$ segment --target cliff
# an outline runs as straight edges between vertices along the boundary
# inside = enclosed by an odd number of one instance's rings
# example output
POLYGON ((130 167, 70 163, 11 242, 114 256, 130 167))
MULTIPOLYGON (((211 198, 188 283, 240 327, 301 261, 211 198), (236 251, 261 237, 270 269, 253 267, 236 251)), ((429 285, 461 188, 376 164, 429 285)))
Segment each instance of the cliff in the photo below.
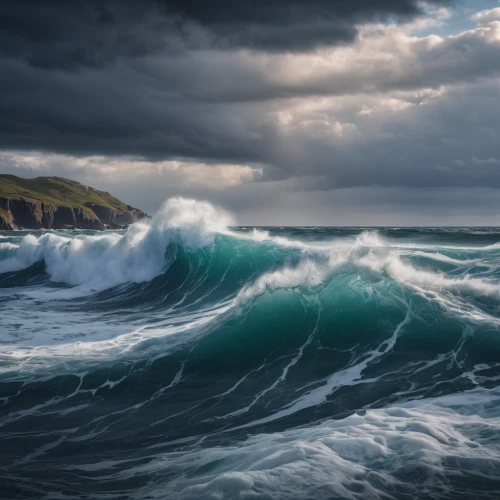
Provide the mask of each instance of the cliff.
POLYGON ((121 228, 144 218, 148 218, 147 214, 122 202, 109 194, 71 180, 58 177, 40 177, 33 179, 24 179, 11 175, 0 175, 0 230, 27 229, 92 229, 121 228))

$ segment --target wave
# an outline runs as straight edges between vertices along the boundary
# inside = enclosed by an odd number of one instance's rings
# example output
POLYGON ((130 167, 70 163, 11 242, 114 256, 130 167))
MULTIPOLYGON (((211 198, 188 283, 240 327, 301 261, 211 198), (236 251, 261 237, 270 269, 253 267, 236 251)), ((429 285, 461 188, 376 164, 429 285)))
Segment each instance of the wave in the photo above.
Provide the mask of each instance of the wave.
POLYGON ((12 272, 26 268, 42 260, 52 281, 78 285, 86 285, 95 289, 105 289, 127 282, 138 283, 151 280, 165 269, 165 252, 168 246, 175 244, 192 251, 202 247, 208 247, 214 243, 214 234, 225 231, 232 221, 229 215, 207 203, 175 198, 166 202, 149 224, 138 223, 131 225, 125 234, 108 233, 101 235, 78 237, 67 237, 52 233, 47 233, 39 237, 31 234, 24 237, 19 245, 15 246, 11 243, 4 243, 1 248, 0 273, 12 272))
MULTIPOLYGON (((498 391, 469 391, 457 397, 444 397, 360 412, 341 420, 329 420, 320 424, 286 431, 278 434, 258 434, 235 446, 213 447, 173 454, 168 462, 162 459, 152 461, 146 466, 133 467, 133 474, 168 475, 168 470, 189 469, 199 471, 195 476, 178 478, 160 488, 151 486, 148 492, 151 496, 168 494, 180 499, 261 497, 263 492, 272 492, 272 497, 281 499, 300 498, 330 499, 337 498, 356 500, 367 498, 379 499, 392 498, 404 499, 421 498, 423 490, 431 493, 433 498, 458 498, 457 492, 461 491, 462 498, 477 496, 493 500, 498 494, 486 485, 485 476, 492 478, 500 476, 500 462, 498 446, 490 442, 486 436, 496 432, 500 416, 498 409, 500 398, 498 391), (477 405, 477 412, 470 416, 470 401, 477 405), (416 475, 421 479, 415 483, 416 475)), ((113 464, 98 463, 84 466, 81 471, 99 470, 113 474, 113 464)))
POLYGON ((125 232, 9 232, 0 243, 0 433, 2 441, 0 480, 9 499, 18 496, 16 478, 23 477, 23 492, 32 497, 72 498, 416 498, 423 492, 431 498, 495 498, 500 472, 498 453, 500 358, 500 255, 496 246, 500 234, 437 229, 237 228, 229 214, 207 203, 177 198, 169 200, 148 224, 134 224, 125 232))
POLYGON ((443 309, 481 321, 496 322, 498 314, 489 301, 500 298, 497 256, 488 253, 496 244, 484 246, 482 256, 468 257, 460 246, 451 251, 423 251, 421 244, 386 240, 375 230, 365 230, 345 237, 312 241, 292 239, 255 228, 244 231, 229 228, 235 223, 228 213, 205 202, 174 198, 166 202, 149 224, 136 223, 124 233, 87 234, 52 232, 40 235, 28 234, 19 240, 0 243, 0 288, 38 283, 46 276, 54 284, 64 284, 72 287, 20 287, 19 292, 36 300, 68 300, 87 297, 92 307, 104 310, 124 309, 131 305, 177 314, 192 307, 227 308, 248 307, 260 296, 282 290, 296 290, 302 293, 314 293, 326 288, 338 276, 349 276, 348 289, 360 282, 370 291, 376 281, 401 285, 431 300, 439 302, 443 309))
MULTIPOLYGON (((365 231, 352 240, 314 245, 281 237, 270 236, 268 232, 254 230, 249 235, 239 234, 227 228, 233 223, 229 215, 207 203, 177 198, 168 201, 149 224, 133 224, 124 235, 113 233, 68 237, 50 232, 38 237, 32 234, 26 235, 18 245, 10 242, 0 244, 0 273, 20 271, 42 261, 51 281, 74 285, 84 285, 85 289, 94 292, 111 288, 124 283, 142 283, 153 279, 166 271, 171 262, 166 256, 168 247, 179 246, 190 254, 202 248, 213 251, 216 237, 222 235, 259 244, 269 244, 282 249, 297 249, 300 253, 300 260, 291 265, 264 275, 240 292, 240 300, 244 302, 265 291, 278 288, 313 287, 325 282, 333 271, 348 263, 359 270, 366 269, 388 275, 392 278, 408 284, 438 289, 455 289, 476 294, 497 297, 500 292, 498 281, 471 277, 451 278, 440 272, 428 272, 403 261, 409 246, 401 248, 384 242, 374 231, 365 231)), ((477 259, 458 259, 446 255, 413 250, 410 257, 423 257, 440 262, 462 266, 477 263, 477 259)), ((497 248, 494 244, 484 249, 497 248)))

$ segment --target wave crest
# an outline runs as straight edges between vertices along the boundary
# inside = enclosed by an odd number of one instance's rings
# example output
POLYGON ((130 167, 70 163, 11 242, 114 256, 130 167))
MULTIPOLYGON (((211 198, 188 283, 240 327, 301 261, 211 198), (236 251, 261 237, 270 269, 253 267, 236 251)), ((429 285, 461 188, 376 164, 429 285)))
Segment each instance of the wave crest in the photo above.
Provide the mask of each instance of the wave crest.
POLYGON ((140 222, 130 226, 125 234, 111 233, 70 237, 55 233, 47 233, 38 237, 32 234, 26 235, 18 246, 8 243, 2 245, 10 245, 2 250, 8 254, 0 262, 0 273, 12 272, 27 268, 39 261, 43 261, 51 280, 72 285, 86 285, 94 289, 104 289, 125 283, 138 283, 150 280, 160 274, 165 268, 165 253, 168 246, 176 244, 190 251, 213 245, 216 234, 227 230, 227 226, 232 223, 232 218, 224 211, 206 202, 180 198, 172 198, 167 201, 149 223, 140 222))

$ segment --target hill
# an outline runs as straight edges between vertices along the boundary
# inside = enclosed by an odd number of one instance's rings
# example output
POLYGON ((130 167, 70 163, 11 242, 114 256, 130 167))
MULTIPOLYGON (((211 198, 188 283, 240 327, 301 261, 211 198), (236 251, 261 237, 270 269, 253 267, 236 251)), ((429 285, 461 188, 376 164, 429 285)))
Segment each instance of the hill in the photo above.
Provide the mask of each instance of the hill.
POLYGON ((39 177, 32 179, 25 179, 10 175, 0 175, 0 229, 6 230, 19 229, 71 229, 75 228, 86 229, 94 229, 119 228, 148 217, 145 213, 124 203, 106 192, 97 190, 93 188, 71 180, 59 177, 39 177))

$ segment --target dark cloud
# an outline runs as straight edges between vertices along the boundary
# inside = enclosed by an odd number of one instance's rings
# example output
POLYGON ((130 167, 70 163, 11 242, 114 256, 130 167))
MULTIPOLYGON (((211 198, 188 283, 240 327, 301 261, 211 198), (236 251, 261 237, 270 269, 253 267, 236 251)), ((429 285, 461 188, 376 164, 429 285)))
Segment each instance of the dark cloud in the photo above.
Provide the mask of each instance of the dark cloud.
MULTIPOLYGON (((321 45, 329 45, 353 40, 356 35, 356 25, 361 22, 378 20, 390 17, 407 18, 420 12, 418 0, 258 0, 241 2, 229 0, 206 1, 202 0, 148 0, 140 1, 89 0, 82 2, 26 0, 22 2, 7 0, 0 5, 0 44, 2 55, 24 60, 32 65, 49 69, 73 70, 80 67, 102 66, 120 58, 138 58, 167 48, 174 51, 184 49, 210 47, 224 48, 245 47, 267 50, 305 50, 321 45)), ((449 0, 430 0, 435 5, 449 4, 449 0)))
POLYGON ((99 67, 120 58, 140 57, 154 52, 166 46, 171 23, 158 9, 153 3, 142 7, 132 2, 121 3, 110 1, 103 2, 93 1, 71 2, 60 1, 44 2, 27 0, 22 2, 16 1, 4 1, 0 7, 0 45, 2 56, 22 60, 33 66, 48 69, 74 70, 81 67, 99 67))
MULTIPOLYGON (((499 157, 496 140, 487 134, 481 135, 480 121, 494 130, 498 128, 496 84, 486 87, 491 96, 468 90, 453 92, 439 100, 427 99, 425 89, 461 85, 499 74, 500 53, 494 28, 479 28, 474 31, 436 41, 401 36, 399 32, 375 33, 339 57, 349 57, 349 66, 322 59, 313 54, 284 56, 224 51, 196 51, 181 55, 166 53, 75 71, 55 71, 29 65, 24 60, 0 59, 0 149, 60 152, 76 155, 133 155, 155 160, 183 158, 212 162, 254 163, 266 165, 264 180, 313 175, 326 179, 331 187, 377 182, 384 185, 435 182, 470 183, 470 174, 450 175, 446 168, 438 169, 429 177, 422 176, 418 170, 407 171, 417 158, 422 170, 435 164, 446 165, 465 154, 476 158, 499 157), (363 106, 378 107, 377 101, 399 97, 398 105, 408 106, 407 110, 395 113, 390 109, 369 115, 363 115, 363 106), (307 99, 312 106, 319 95, 335 100, 309 112, 296 111, 307 99), (335 135, 335 126, 354 126, 358 135, 354 142, 335 135), (457 142, 441 143, 442 134, 458 137, 457 142), (484 118, 471 121, 471 112, 484 118), (394 158, 401 158, 401 165, 394 166, 394 158), (283 122, 280 115, 292 116, 283 122)), ((477 174, 473 182, 488 182, 484 175, 477 174)))
MULTIPOLYGON (((260 0, 237 2, 229 0, 219 0, 208 2, 201 0, 190 1, 176 0, 165 0, 163 4, 168 12, 178 13, 181 17, 206 27, 224 41, 234 46, 250 47, 268 50, 300 50, 309 49, 319 45, 328 45, 340 42, 353 40, 356 33, 355 24, 362 22, 384 19, 389 16, 408 17, 420 12, 418 1, 411 0, 358 0, 354 1, 336 0, 260 0)), ((437 0, 432 3, 443 4, 447 2, 437 0)))
POLYGON ((191 157, 228 160, 249 160, 252 140, 246 136, 244 118, 227 107, 214 104, 200 106, 169 94, 139 73, 125 66, 115 67, 106 72, 58 73, 29 68, 18 62, 0 65, 0 70, 5 75, 0 81, 0 148, 64 152, 80 155, 97 154, 119 155, 124 154, 145 156, 151 159, 164 159, 168 157, 191 157))
MULTIPOLYGON (((270 200, 286 182, 288 197, 307 191, 350 190, 370 186, 416 188, 488 186, 500 188, 499 114, 500 28, 494 23, 443 39, 411 37, 395 28, 382 26, 354 40, 358 23, 392 17, 408 18, 418 13, 419 1, 349 1, 187 2, 141 2, 4 2, 0 8, 0 149, 68 154, 75 157, 128 155, 152 161, 179 159, 209 164, 228 163, 263 167, 263 176, 251 187, 231 188, 223 195, 231 206, 250 207, 262 190, 270 200), (309 48, 341 43, 340 55, 309 48)), ((180 190, 181 182, 166 194, 163 187, 173 176, 166 171, 160 184, 152 173, 144 182, 142 193, 158 190, 154 205, 180 190)), ((124 175, 121 184, 135 191, 138 183, 124 175)), ((201 197, 210 191, 199 188, 182 193, 201 197)), ((99 175, 82 167, 76 173, 82 178, 99 175)), ((60 162, 54 172, 64 176, 64 168, 60 162)))

